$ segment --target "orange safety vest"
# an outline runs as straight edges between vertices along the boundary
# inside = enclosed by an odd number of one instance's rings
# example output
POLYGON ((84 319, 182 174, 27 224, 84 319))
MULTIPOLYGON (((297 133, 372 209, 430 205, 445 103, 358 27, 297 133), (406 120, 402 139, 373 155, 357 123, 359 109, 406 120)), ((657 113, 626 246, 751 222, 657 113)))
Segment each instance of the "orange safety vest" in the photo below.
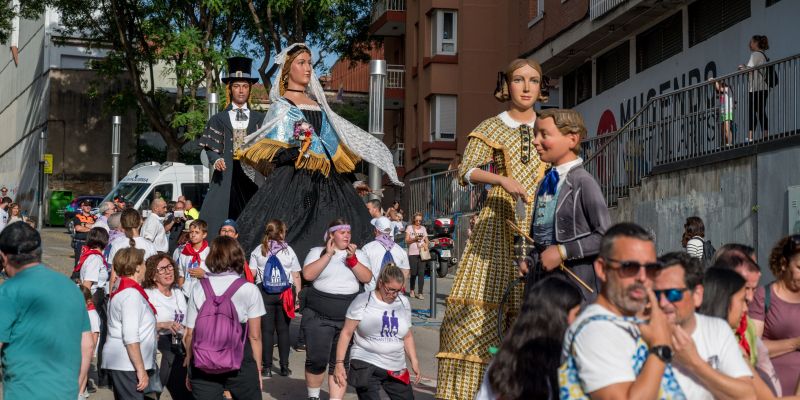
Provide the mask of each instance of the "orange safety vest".
POLYGON ((76 214, 76 218, 82 223, 89 224, 94 224, 96 219, 97 218, 91 215, 87 216, 86 216, 82 214, 76 214))

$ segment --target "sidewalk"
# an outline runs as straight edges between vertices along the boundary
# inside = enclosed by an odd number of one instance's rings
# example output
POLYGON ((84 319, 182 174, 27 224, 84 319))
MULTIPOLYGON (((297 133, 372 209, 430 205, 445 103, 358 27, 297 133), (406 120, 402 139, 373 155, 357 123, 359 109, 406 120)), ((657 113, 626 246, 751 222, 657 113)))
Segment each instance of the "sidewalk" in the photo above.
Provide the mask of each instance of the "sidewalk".
MULTIPOLYGON (((423 400, 434 399, 437 367, 435 356, 439 346, 439 326, 444 315, 445 293, 449 293, 452 286, 453 276, 437 279, 436 318, 430 318, 430 280, 426 278, 424 300, 411 299, 413 313, 413 330, 422 377, 421 383, 414 388, 415 399, 423 400)), ((290 354, 290 363, 291 375, 283 378, 277 374, 277 370, 273 369, 273 377, 264 380, 264 388, 263 399, 305 399, 307 394, 304 379, 304 368, 305 354, 292 350, 290 354)), ((54 269, 67 275, 71 274, 73 262, 73 252, 70 246, 70 239, 64 228, 46 228, 42 232, 44 250, 43 261, 54 269)), ((100 389, 89 398, 99 400, 112 400, 113 396, 110 390, 100 389)), ((300 317, 291 322, 290 331, 292 343, 295 342, 299 329, 300 317)), ((344 399, 349 400, 357 398, 350 387, 344 399)), ((322 399, 327 399, 327 380, 323 387, 322 399)), ((278 367, 277 351, 274 351, 273 366, 278 367)), ((165 393, 160 399, 171 400, 170 396, 165 393)))

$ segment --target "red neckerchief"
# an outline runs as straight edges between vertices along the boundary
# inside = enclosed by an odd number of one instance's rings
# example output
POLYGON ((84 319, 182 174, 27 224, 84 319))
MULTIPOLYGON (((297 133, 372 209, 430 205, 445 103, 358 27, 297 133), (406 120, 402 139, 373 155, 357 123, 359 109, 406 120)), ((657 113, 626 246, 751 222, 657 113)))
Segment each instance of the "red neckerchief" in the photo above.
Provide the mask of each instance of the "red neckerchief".
POLYGON ((292 319, 295 317, 295 303, 294 294, 291 287, 290 287, 280 294, 280 299, 282 300, 282 304, 284 311, 289 318, 292 319))
POLYGON ((252 272, 249 267, 247 260, 245 260, 244 265, 244 275, 246 280, 251 283, 254 283, 254 277, 252 272))
POLYGON ((87 310, 90 311, 92 310, 96 310, 96 308, 94 304, 93 303, 89 303, 88 305, 87 303, 87 310))
POLYGON ((747 315, 748 314, 744 313, 740 321, 739 327, 735 331, 736 335, 739 339, 739 344, 742 349, 745 353, 748 358, 750 357, 751 351, 749 344, 746 338, 746 331, 748 326, 747 319, 747 315))
POLYGON ((110 299, 113 299, 114 296, 123 290, 129 288, 133 288, 141 294, 150 307, 154 314, 157 314, 155 307, 153 306, 144 290, 139 283, 132 279, 127 277, 121 277, 118 288, 110 294, 110 299))
POLYGON ((74 272, 79 272, 81 269, 84 263, 88 258, 88 257, 92 255, 96 255, 100 256, 103 262, 104 266, 108 269, 108 265, 104 257, 102 252, 96 249, 89 249, 85 246, 83 246, 81 255, 78 262, 73 271, 74 272))
POLYGON ((205 240, 202 241, 200 250, 195 250, 191 242, 187 243, 186 244, 181 252, 184 255, 191 256, 191 263, 195 263, 199 266, 201 262, 201 254, 208 246, 208 242, 205 240))

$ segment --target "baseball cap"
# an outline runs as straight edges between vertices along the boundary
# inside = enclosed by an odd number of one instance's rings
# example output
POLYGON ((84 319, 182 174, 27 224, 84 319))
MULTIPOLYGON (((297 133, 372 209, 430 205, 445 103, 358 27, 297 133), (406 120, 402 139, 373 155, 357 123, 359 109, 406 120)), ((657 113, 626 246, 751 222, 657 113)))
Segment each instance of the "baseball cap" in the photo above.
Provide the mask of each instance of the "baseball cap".
POLYGON ((238 234, 238 226, 236 222, 232 219, 227 219, 222 223, 221 227, 229 226, 232 227, 238 234))
POLYGON ((92 206, 92 202, 89 200, 85 199, 80 202, 80 206, 92 206))
POLYGON ((371 224, 379 231, 383 233, 389 234, 392 230, 392 226, 391 222, 387 217, 381 216, 382 217, 375 218, 371 220, 371 224))
POLYGON ((33 228, 25 222, 20 221, 7 225, 0 233, 0 251, 7 255, 28 254, 41 247, 41 238, 39 233, 33 228))

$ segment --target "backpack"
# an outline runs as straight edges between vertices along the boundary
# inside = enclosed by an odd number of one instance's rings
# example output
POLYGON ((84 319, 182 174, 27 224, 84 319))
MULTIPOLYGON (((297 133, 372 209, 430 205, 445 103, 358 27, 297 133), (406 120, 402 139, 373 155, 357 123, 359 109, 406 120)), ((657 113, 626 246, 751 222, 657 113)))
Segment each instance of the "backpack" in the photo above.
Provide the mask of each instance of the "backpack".
MULTIPOLYGON (((774 65, 770 65, 764 69, 762 76, 764 76, 765 82, 769 88, 773 88, 778 85, 779 80, 778 75, 774 67, 774 65)), ((759 52, 765 57, 766 62, 770 62, 770 60, 763 51, 759 52)))
POLYGON ((192 348, 195 367, 209 374, 219 374, 239 370, 243 361, 245 340, 247 340, 247 327, 243 328, 238 318, 238 314, 232 300, 233 295, 246 281, 240 277, 234 280, 226 291, 220 297, 215 295, 208 278, 199 280, 203 289, 206 299, 198 312, 193 333, 192 348))
POLYGON ((276 254, 271 254, 265 265, 262 280, 262 286, 265 292, 269 294, 278 294, 282 293, 287 289, 291 287, 291 284, 285 271, 281 263, 276 254))
POLYGON ((715 247, 712 244, 710 240, 703 240, 703 256, 702 260, 706 267, 710 267, 716 251, 715 247))

